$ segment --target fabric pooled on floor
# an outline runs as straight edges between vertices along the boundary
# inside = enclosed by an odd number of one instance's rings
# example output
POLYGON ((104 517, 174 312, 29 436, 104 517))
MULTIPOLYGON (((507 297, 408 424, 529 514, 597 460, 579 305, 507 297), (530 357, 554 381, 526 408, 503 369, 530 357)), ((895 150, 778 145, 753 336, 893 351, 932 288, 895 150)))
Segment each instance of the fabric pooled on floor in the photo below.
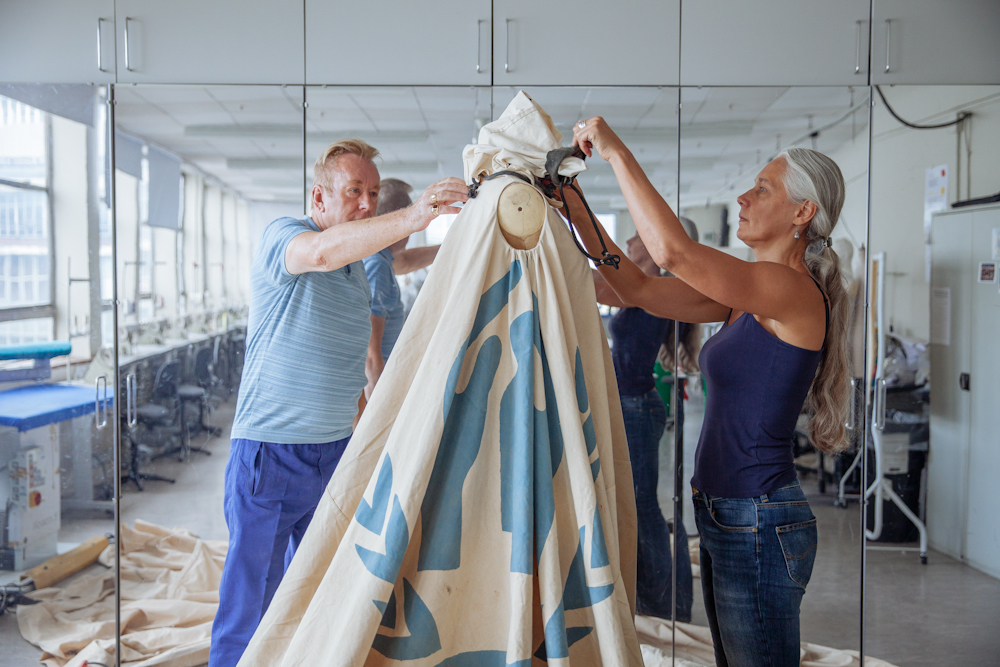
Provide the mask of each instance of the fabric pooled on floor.
MULTIPOLYGON (((645 616, 637 616, 635 620, 636 628, 640 642, 645 667, 671 667, 672 636, 672 622, 645 616)), ((712 667, 716 665, 710 628, 678 622, 676 628, 676 667, 712 667)), ((803 642, 800 653, 800 667, 861 667, 858 651, 840 650, 803 642)), ((894 667, 889 662, 866 656, 865 667, 894 667)))
MULTIPOLYGON (((212 622, 218 605, 218 591, 227 545, 222 541, 203 541, 182 528, 169 529, 137 520, 132 527, 123 524, 121 531, 122 633, 122 664, 132 667, 193 667, 207 663, 212 622)), ((65 586, 38 590, 29 595, 40 603, 17 607, 18 626, 23 637, 43 650, 42 662, 49 667, 78 667, 86 661, 114 664, 115 630, 113 544, 104 551, 95 565, 69 579, 65 586)))

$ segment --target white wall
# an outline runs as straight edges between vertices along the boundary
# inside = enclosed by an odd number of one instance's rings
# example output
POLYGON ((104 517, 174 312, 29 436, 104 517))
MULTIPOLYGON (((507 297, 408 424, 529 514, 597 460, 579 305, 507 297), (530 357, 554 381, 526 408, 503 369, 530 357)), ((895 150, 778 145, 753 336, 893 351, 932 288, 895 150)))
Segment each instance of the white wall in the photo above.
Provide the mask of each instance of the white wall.
MULTIPOLYGON (((906 128, 892 118, 876 95, 872 157, 871 253, 887 252, 887 312, 894 330, 904 335, 925 339, 929 338, 929 286, 925 279, 925 249, 923 223, 925 169, 943 164, 949 167, 949 203, 966 197, 965 177, 968 172, 963 148, 963 182, 959 196, 956 167, 957 138, 955 129, 917 130, 906 128)), ((954 119, 957 110, 972 110, 971 194, 974 198, 1000 192, 1000 86, 896 86, 883 88, 883 92, 895 111, 909 122, 932 123, 954 119)))

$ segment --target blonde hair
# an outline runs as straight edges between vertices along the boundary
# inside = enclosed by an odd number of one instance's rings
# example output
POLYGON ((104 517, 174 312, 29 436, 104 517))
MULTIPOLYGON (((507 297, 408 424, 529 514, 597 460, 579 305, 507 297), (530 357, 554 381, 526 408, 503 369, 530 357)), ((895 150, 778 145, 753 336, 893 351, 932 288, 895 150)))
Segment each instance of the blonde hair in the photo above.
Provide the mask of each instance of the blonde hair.
POLYGON ((832 159, 817 151, 803 148, 789 148, 775 157, 786 162, 782 178, 788 199, 797 205, 809 200, 815 204, 816 212, 804 232, 809 243, 804 258, 806 267, 822 288, 829 300, 829 325, 820 362, 806 404, 811 416, 809 427, 810 439, 819 451, 832 453, 844 450, 847 446, 845 423, 850 394, 848 357, 849 299, 841 272, 838 255, 827 242, 839 218, 845 197, 845 183, 840 169, 832 159))
POLYGON ((328 187, 327 175, 329 169, 333 167, 340 156, 346 154, 353 154, 372 162, 379 156, 379 151, 361 139, 355 138, 347 138, 332 143, 319 155, 314 166, 314 179, 313 184, 328 187))

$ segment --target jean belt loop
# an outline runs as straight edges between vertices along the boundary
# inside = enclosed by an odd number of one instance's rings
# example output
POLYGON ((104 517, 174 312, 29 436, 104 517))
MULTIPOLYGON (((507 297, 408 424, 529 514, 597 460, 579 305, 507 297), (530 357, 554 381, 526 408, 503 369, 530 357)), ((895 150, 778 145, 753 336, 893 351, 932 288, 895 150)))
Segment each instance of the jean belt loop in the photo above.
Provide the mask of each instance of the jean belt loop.
POLYGON ((768 495, 763 493, 760 497, 760 501, 762 504, 768 502, 768 495))

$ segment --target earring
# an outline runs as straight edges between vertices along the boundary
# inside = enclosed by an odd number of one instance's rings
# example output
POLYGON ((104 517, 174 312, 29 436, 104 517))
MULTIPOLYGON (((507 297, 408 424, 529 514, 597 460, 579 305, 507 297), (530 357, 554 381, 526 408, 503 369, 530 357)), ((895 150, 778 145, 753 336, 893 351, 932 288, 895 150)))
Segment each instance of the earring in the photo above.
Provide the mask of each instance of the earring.
POLYGON ((796 230, 794 234, 794 238, 797 239, 801 238, 800 237, 800 233, 798 228, 796 228, 796 230))

